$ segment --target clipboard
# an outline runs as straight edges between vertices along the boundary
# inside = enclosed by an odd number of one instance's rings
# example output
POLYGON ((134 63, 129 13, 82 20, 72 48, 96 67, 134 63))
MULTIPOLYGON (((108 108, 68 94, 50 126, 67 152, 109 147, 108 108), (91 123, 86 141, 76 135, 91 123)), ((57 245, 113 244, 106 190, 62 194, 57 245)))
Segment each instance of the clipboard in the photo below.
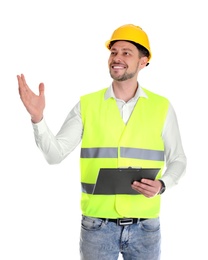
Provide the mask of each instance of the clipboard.
POLYGON ((96 183, 93 190, 93 194, 96 195, 105 195, 126 194, 131 194, 129 195, 138 194, 139 193, 131 188, 132 181, 139 181, 143 178, 154 180, 160 170, 160 168, 133 168, 129 167, 131 168, 100 168, 96 183))

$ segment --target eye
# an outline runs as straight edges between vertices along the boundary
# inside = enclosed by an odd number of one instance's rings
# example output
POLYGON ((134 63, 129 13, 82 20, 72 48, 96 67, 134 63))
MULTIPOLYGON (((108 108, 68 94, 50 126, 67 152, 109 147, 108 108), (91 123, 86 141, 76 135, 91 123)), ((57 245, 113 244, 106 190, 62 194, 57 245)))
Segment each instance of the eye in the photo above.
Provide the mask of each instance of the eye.
POLYGON ((126 52, 123 53, 123 55, 128 56, 130 55, 130 53, 126 51, 126 52))
POLYGON ((111 56, 115 56, 116 54, 116 52, 115 51, 111 51, 111 56))

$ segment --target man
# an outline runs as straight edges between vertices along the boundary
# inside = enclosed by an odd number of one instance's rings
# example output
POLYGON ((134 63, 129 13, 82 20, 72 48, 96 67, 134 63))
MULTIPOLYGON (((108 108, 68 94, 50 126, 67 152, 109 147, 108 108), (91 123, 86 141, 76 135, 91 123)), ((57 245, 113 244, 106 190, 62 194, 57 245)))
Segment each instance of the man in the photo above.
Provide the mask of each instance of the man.
POLYGON ((110 87, 81 97, 79 101, 68 115, 62 127, 55 137, 50 131, 43 116, 45 106, 44 83, 39 84, 39 96, 35 95, 28 86, 23 74, 17 76, 21 100, 30 114, 33 125, 36 143, 43 153, 49 164, 58 164, 69 155, 81 140, 81 153, 80 158, 82 195, 81 199, 82 221, 80 244, 80 259, 85 260, 117 260, 120 252, 125 260, 160 260, 161 243, 160 222, 159 218, 160 210, 160 197, 164 190, 177 184, 186 169, 186 158, 183 149, 176 117, 174 110, 170 103, 166 98, 148 91, 140 86, 137 79, 139 72, 149 64, 151 57, 151 52, 147 34, 138 26, 127 24, 116 29, 105 46, 111 51, 108 63, 110 74, 113 80, 110 87), (146 168, 161 168, 155 180, 144 178, 140 181, 135 181, 130 185, 135 194, 105 194, 97 195, 92 193, 100 168, 121 168, 119 167, 146 168))

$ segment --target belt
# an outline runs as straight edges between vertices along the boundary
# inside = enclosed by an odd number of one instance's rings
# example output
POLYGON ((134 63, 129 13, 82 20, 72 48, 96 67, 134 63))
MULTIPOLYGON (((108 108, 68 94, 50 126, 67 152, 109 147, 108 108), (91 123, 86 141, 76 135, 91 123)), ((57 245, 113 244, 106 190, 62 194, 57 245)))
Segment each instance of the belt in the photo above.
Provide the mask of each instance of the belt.
POLYGON ((139 222, 141 222, 147 219, 148 218, 123 218, 115 219, 101 218, 102 220, 110 222, 113 222, 120 226, 131 225, 131 224, 135 224, 139 222))

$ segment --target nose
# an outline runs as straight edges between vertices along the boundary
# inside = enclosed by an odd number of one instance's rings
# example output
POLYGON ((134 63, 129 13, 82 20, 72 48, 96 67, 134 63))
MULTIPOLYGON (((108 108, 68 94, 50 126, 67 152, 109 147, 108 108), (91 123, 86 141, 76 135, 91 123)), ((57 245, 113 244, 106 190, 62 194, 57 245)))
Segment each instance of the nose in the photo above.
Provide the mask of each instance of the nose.
POLYGON ((113 62, 118 63, 122 62, 121 61, 121 56, 118 54, 117 54, 113 57, 112 61, 113 59, 113 62))

